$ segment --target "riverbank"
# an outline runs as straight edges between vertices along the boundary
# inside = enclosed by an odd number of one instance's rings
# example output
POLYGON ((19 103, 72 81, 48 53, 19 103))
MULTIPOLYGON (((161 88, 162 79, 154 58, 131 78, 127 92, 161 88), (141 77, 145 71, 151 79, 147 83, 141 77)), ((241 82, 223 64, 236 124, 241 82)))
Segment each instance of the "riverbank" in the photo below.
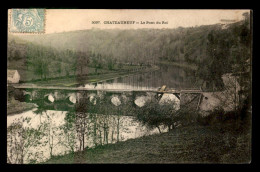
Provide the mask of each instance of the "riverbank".
POLYGON ((165 61, 161 61, 157 62, 159 64, 170 65, 178 67, 181 67, 187 69, 193 70, 197 70, 199 68, 195 65, 186 63, 173 62, 165 61))
POLYGON ((46 164, 56 164, 85 163, 250 163, 250 133, 248 132, 238 134, 229 131, 225 131, 222 126, 204 126, 194 125, 175 129, 171 132, 148 136, 135 139, 131 139, 123 142, 101 146, 72 154, 61 156, 55 156, 46 162, 46 164))
POLYGON ((11 115, 20 113, 31 110, 37 107, 37 105, 32 103, 21 102, 17 100, 16 100, 13 98, 10 99, 12 100, 8 100, 7 103, 7 115, 11 115))

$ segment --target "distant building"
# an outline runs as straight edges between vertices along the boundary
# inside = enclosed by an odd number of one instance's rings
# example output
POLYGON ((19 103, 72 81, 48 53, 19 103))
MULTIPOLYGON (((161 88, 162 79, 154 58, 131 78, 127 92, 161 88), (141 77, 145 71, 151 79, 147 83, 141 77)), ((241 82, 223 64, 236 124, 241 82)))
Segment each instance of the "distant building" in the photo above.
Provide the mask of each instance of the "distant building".
POLYGON ((10 83, 19 83, 20 77, 20 75, 17 70, 7 70, 7 82, 10 83))

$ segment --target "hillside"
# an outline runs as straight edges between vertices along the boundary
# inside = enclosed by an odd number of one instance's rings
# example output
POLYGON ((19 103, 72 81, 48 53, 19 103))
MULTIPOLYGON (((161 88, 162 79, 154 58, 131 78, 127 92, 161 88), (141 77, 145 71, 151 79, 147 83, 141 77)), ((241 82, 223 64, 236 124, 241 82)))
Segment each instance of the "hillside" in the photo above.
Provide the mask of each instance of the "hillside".
POLYGON ((155 135, 147 136, 135 139, 130 139, 124 142, 120 142, 115 144, 110 144, 87 149, 82 152, 78 152, 61 156, 55 156, 46 162, 44 164, 64 164, 79 163, 83 164, 96 163, 168 163, 249 163, 251 154, 250 145, 250 136, 249 132, 240 133, 240 134, 227 131, 223 128, 218 126, 204 126, 194 125, 185 127, 177 128, 170 132, 155 135))
POLYGON ((52 76, 60 76, 80 74, 85 74, 85 70, 95 71, 94 73, 120 70, 126 65, 148 65, 160 62, 166 63, 169 62, 181 66, 194 66, 191 68, 198 69, 196 75, 201 79, 207 83, 207 87, 222 87, 218 82, 223 74, 232 72, 245 71, 247 67, 245 62, 249 60, 251 56, 251 35, 249 19, 227 25, 218 24, 187 28, 167 29, 150 29, 122 30, 116 29, 112 30, 106 29, 104 30, 96 29, 38 35, 22 35, 18 37, 12 36, 15 39, 10 39, 8 46, 8 68, 22 68, 32 72, 37 76, 32 78, 49 78, 52 76))
POLYGON ((160 58, 171 61, 197 61, 197 58, 205 58, 205 48, 208 33, 214 30, 221 29, 221 25, 217 25, 203 26, 191 28, 163 29, 149 29, 127 30, 100 30, 96 29, 59 33, 49 34, 36 36, 24 35, 19 37, 21 38, 41 45, 54 47, 59 50, 64 50, 68 49, 70 50, 87 52, 91 51, 99 54, 112 56, 118 60, 134 62, 137 60, 142 62, 161 59, 160 58))

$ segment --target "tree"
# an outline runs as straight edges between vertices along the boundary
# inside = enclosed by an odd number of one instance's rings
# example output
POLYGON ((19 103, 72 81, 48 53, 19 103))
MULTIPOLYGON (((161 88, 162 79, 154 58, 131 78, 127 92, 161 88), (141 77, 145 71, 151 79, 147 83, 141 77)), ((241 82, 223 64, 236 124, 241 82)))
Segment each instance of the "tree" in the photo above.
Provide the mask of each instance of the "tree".
POLYGON ((244 18, 245 22, 247 22, 250 18, 250 16, 248 12, 246 12, 242 14, 244 18))
POLYGON ((34 74, 40 76, 42 81, 44 78, 46 81, 47 77, 48 73, 49 75, 49 64, 50 66, 49 59, 47 57, 42 54, 42 52, 41 52, 39 57, 38 58, 34 58, 32 61, 33 70, 34 74))
POLYGON ((47 119, 44 123, 44 129, 45 135, 47 135, 49 150, 50 158, 54 157, 53 156, 53 151, 56 146, 62 142, 59 138, 59 134, 58 133, 59 127, 57 127, 54 125, 52 120, 54 113, 49 114, 45 113, 47 118, 47 119), (55 138, 56 140, 60 140, 56 143, 54 143, 55 138))
POLYGON ((73 71, 74 76, 76 76, 77 66, 77 60, 73 59, 73 61, 72 61, 70 69, 73 71))
POLYGON ((83 69, 86 67, 87 63, 87 57, 85 53, 83 52, 78 52, 77 55, 77 66, 80 70, 80 75, 83 75, 83 69))
POLYGON ((47 110, 44 106, 44 102, 42 101, 38 103, 38 108, 34 111, 32 112, 35 114, 40 115, 40 123, 42 123, 41 118, 45 112, 45 115, 47 115, 47 110))
POLYGON ((101 59, 102 55, 101 57, 101 54, 94 54, 92 57, 92 63, 95 69, 95 73, 97 73, 98 69, 101 68, 102 68, 101 59))
POLYGON ((61 62, 57 62, 55 66, 56 67, 56 71, 59 75, 60 77, 62 72, 62 67, 61 62))
POLYGON ((14 60, 18 60, 22 58, 21 57, 20 51, 16 50, 14 52, 14 57, 13 58, 14 60))
POLYGON ((83 94, 83 98, 81 98, 79 102, 76 103, 75 108, 75 121, 77 137, 80 143, 79 150, 82 151, 85 149, 85 137, 88 131, 89 127, 89 117, 87 113, 88 109, 91 105, 91 104, 88 100, 86 93, 85 92, 81 94, 83 94))
POLYGON ((178 114, 173 105, 169 103, 161 104, 160 105, 158 101, 151 101, 151 102, 142 107, 137 109, 136 115, 136 119, 142 123, 143 124, 150 128, 157 128, 160 133, 161 133, 161 131, 160 126, 167 127, 168 127, 168 130, 170 130, 174 128, 174 122, 177 122, 178 118, 178 114))
POLYGON ((115 62, 115 59, 109 58, 107 61, 108 68, 109 70, 113 70, 115 62))
POLYGON ((60 125, 60 129, 62 129, 64 133, 65 141, 67 142, 62 142, 62 143, 65 147, 69 148, 70 152, 70 153, 74 152, 75 147, 77 150, 76 139, 76 119, 75 112, 73 111, 69 111, 66 113, 65 122, 61 127, 60 125))
POLYGON ((29 123, 31 119, 29 118, 24 118, 22 119, 18 119, 13 122, 7 129, 7 155, 8 163, 15 164, 24 164, 26 160, 27 161, 32 162, 37 162, 39 159, 44 158, 38 153, 40 152, 32 153, 31 154, 30 149, 33 148, 35 149, 38 145, 43 144, 39 141, 43 138, 44 134, 42 125, 37 126, 36 128, 32 128, 29 124, 29 123), (27 126, 23 125, 27 124, 27 126))

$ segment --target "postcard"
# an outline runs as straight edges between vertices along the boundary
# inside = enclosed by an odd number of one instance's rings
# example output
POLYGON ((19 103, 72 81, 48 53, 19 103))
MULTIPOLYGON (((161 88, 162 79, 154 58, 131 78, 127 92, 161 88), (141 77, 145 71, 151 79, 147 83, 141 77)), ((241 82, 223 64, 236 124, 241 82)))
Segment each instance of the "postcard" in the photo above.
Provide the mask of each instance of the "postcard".
POLYGON ((252 10, 220 10, 120 9, 66 9, 14 8, 8 10, 7 88, 7 164, 14 164, 118 164, 217 164, 247 164, 251 162, 252 98, 252 10))

